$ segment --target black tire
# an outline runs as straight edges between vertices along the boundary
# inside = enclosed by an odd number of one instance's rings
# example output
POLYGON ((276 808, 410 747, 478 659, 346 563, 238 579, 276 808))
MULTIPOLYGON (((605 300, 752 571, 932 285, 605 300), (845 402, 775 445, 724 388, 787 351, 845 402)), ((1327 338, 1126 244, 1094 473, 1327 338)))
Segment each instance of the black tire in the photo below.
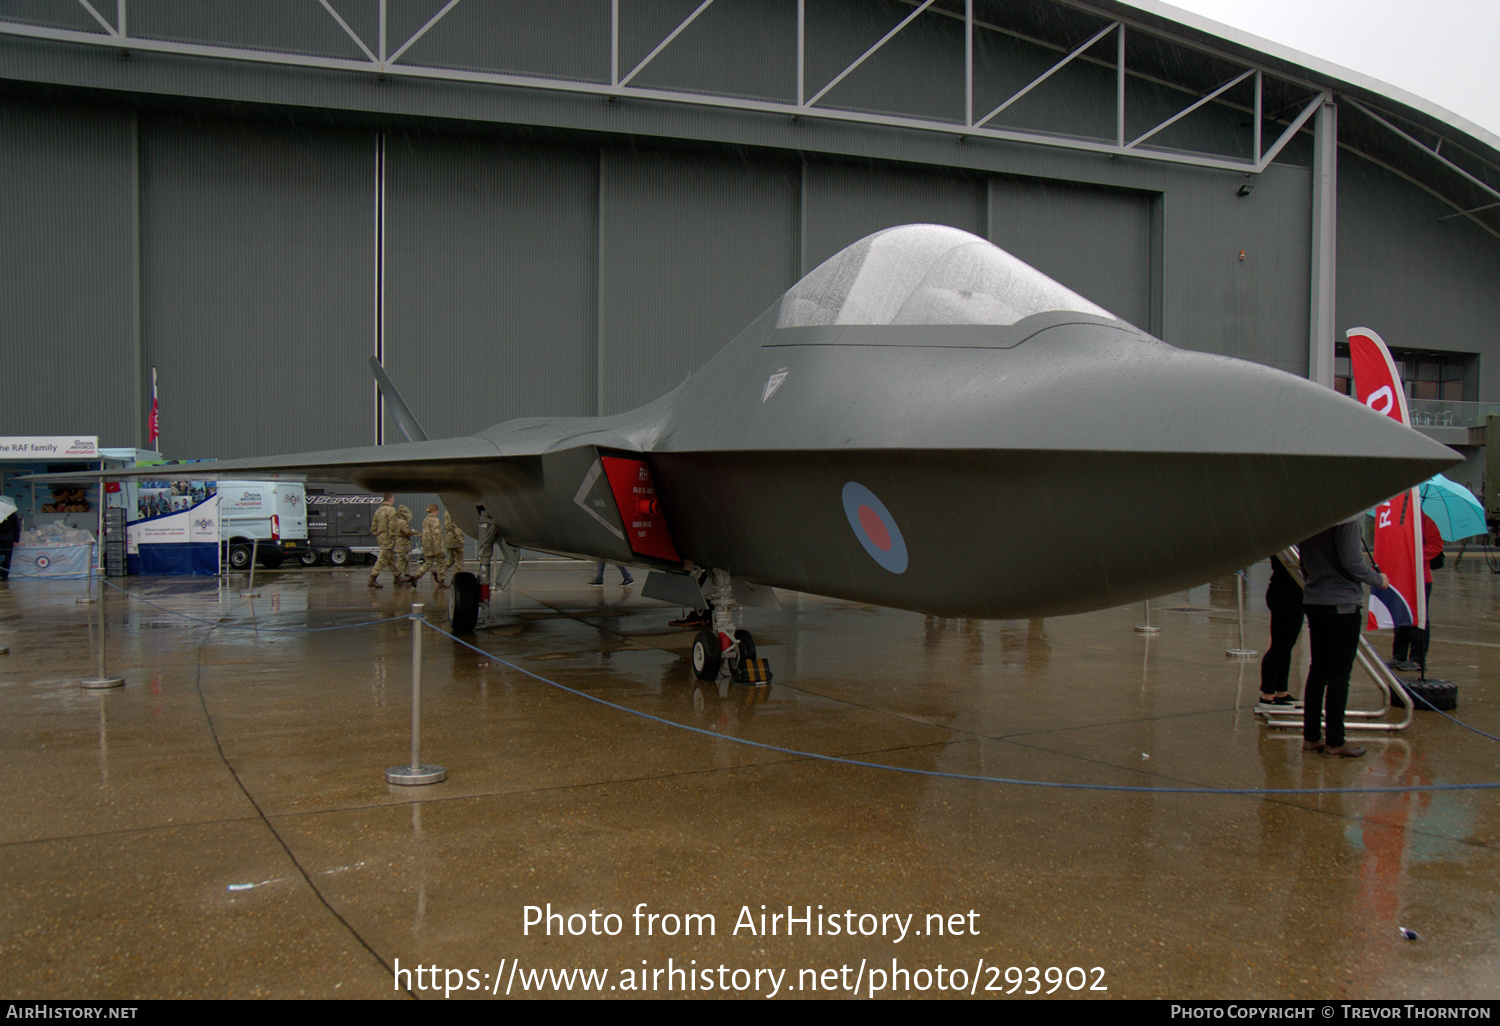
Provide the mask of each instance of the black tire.
POLYGON ((306 549, 299 556, 299 560, 304 567, 310 567, 315 566, 319 563, 320 559, 318 551, 314 549, 306 549))
POLYGON ((332 566, 337 567, 342 567, 348 564, 351 559, 351 552, 347 548, 341 547, 337 547, 328 551, 327 556, 328 563, 332 566))
POLYGON ((228 564, 230 569, 236 571, 248 570, 252 561, 252 548, 246 545, 236 544, 230 546, 228 554, 228 564))
MULTIPOLYGON (((1414 694, 1416 711, 1430 711, 1434 709, 1446 711, 1455 709, 1457 702, 1457 686, 1453 682, 1438 680, 1422 680, 1402 678, 1402 685, 1414 694)), ((1399 707, 1404 707, 1405 703, 1403 696, 1393 693, 1392 704, 1399 707)))
POLYGON ((719 677, 722 655, 717 635, 713 630, 702 630, 695 637, 691 654, 691 662, 695 676, 700 680, 713 681, 719 677))
POLYGON ((461 572, 454 576, 450 589, 449 602, 450 630, 456 635, 472 634, 476 626, 479 612, 480 590, 477 578, 473 573, 461 572))
POLYGON ((746 660, 754 657, 754 637, 750 637, 750 630, 735 630, 735 639, 739 644, 739 665, 744 666, 746 660))
POLYGON ((283 563, 285 556, 284 552, 279 549, 272 548, 261 550, 259 554, 259 560, 263 569, 273 570, 279 568, 283 563))

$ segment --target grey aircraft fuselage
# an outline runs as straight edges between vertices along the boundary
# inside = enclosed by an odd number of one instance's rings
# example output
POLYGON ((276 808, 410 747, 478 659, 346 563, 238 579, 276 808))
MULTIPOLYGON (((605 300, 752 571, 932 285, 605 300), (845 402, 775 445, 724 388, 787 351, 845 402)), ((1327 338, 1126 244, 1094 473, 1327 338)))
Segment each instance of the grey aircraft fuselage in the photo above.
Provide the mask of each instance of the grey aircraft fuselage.
MULTIPOLYGON (((712 567, 755 583, 939 615, 996 618, 1057 615, 1115 605, 1191 586, 1246 565, 1374 504, 1457 461, 1452 451, 1311 381, 1244 361, 1176 349, 1080 299, 1030 313, 992 315, 989 308, 1010 297, 993 272, 962 261, 989 260, 1016 277, 1010 291, 1067 291, 986 242, 952 229, 908 225, 861 240, 805 278, 680 387, 649 405, 614 417, 513 419, 472 437, 224 462, 221 471, 340 475, 377 490, 432 490, 484 506, 510 545, 678 571, 712 567), (881 313, 882 287, 937 299, 939 323, 894 323, 924 314, 916 298, 881 313)), ((455 510, 467 530, 478 533, 473 508, 455 510)))

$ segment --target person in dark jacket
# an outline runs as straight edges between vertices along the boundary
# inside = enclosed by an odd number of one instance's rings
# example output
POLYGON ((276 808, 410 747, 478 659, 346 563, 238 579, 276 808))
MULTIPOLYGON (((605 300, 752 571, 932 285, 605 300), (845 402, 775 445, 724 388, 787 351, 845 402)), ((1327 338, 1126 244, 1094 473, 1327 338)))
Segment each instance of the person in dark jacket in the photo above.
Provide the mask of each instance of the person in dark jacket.
POLYGON ((1390 585, 1387 576, 1372 568, 1362 553, 1356 519, 1337 524, 1302 542, 1299 546, 1304 587, 1304 606, 1309 630, 1311 666, 1304 694, 1304 751, 1348 758, 1364 756, 1366 749, 1345 743, 1344 716, 1350 677, 1362 629, 1364 584, 1384 589, 1390 585))
POLYGON ((13 548, 20 536, 21 524, 18 510, 0 521, 0 581, 7 580, 11 562, 13 548))
POLYGON ((1300 636, 1304 619, 1302 590, 1278 558, 1273 556, 1271 560, 1272 573, 1265 601, 1270 614, 1270 643, 1261 664, 1261 690, 1259 705, 1263 710, 1292 709, 1295 701, 1287 689, 1294 646, 1300 636))

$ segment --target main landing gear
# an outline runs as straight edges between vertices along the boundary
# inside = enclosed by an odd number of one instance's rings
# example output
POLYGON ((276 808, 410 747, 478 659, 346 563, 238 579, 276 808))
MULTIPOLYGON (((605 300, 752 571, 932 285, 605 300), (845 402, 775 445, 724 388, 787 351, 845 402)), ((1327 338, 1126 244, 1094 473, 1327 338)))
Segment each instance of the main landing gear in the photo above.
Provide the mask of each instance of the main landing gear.
POLYGON ((691 657, 694 674, 700 680, 715 681, 727 667, 732 683, 755 684, 770 683, 771 675, 766 660, 757 658, 753 637, 747 630, 735 628, 739 609, 733 595, 731 574, 721 570, 713 570, 705 594, 710 604, 712 627, 699 632, 694 640, 691 657))

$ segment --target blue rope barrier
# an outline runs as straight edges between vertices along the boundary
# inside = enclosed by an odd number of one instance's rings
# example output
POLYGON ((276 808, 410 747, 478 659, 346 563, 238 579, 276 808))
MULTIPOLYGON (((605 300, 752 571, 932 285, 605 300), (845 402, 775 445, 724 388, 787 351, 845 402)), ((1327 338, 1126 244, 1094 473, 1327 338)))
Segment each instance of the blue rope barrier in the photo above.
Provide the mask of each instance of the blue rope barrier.
POLYGON ((800 750, 732 736, 681 723, 612 702, 551 680, 461 639, 422 618, 422 623, 443 636, 493 661, 555 688, 614 710, 678 729, 780 754, 857 767, 922 776, 978 782, 1057 789, 1159 794, 1260 795, 1306 795, 1408 793, 1426 791, 1500 790, 1500 782, 1362 787, 1300 788, 1238 788, 1170 787, 1135 785, 1082 784, 975 775, 898 766, 800 750))

